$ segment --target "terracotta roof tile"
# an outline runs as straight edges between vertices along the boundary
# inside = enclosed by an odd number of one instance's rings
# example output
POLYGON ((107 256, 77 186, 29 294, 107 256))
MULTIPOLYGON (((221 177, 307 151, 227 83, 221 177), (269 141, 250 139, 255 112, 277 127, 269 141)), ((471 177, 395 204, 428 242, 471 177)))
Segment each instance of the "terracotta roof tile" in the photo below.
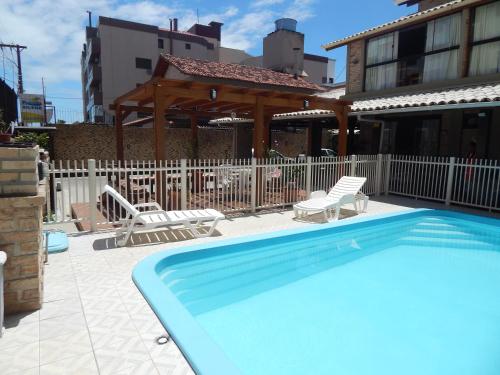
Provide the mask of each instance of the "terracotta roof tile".
POLYGON ((187 75, 212 78, 234 80, 262 84, 314 91, 324 91, 321 87, 315 84, 309 82, 300 77, 296 78, 290 74, 276 72, 272 70, 263 68, 244 65, 207 61, 182 57, 178 57, 167 54, 160 55, 166 62, 175 66, 178 70, 187 75))
POLYGON ((351 108, 353 112, 364 111, 371 111, 392 109, 454 104, 465 103, 488 102, 500 101, 500 82, 478 85, 457 87, 411 94, 401 95, 386 97, 379 97, 355 101, 351 108))

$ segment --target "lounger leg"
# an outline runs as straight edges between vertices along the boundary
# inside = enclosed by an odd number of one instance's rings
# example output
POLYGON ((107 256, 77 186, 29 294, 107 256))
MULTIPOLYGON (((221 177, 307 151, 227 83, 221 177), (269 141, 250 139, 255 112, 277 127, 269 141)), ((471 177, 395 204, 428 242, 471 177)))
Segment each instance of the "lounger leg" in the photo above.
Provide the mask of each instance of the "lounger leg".
POLYGON ((212 235, 219 220, 219 218, 215 219, 206 236, 207 236, 207 237, 212 235))
POLYGON ((358 209, 358 205, 356 199, 353 203, 354 209, 356 212, 357 213, 359 213, 358 209))
POLYGON ((363 212, 367 212, 367 210, 369 198, 370 197, 366 196, 364 198, 364 203, 363 212))
POLYGON ((130 237, 133 232, 134 226, 134 224, 133 224, 131 225, 130 225, 125 235, 124 239, 120 240, 117 240, 117 245, 121 247, 126 245, 130 237))
POLYGON ((338 207, 335 207, 335 215, 333 219, 333 221, 337 221, 339 217, 340 210, 340 206, 336 206, 338 207))
POLYGON ((329 221, 328 214, 328 210, 326 209, 322 212, 324 213, 324 217, 325 221, 329 222, 327 221, 329 221))

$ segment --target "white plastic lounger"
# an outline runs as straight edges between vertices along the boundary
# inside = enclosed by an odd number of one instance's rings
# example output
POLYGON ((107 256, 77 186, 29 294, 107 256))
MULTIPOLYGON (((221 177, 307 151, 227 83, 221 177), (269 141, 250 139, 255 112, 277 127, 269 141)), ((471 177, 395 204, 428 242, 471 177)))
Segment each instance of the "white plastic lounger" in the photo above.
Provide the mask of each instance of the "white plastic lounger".
POLYGON ((117 191, 108 185, 105 185, 105 191, 127 211, 127 218, 123 222, 122 227, 117 230, 116 234, 119 236, 125 233, 125 237, 121 240, 117 241, 118 246, 125 246, 132 233, 138 230, 145 230, 176 225, 183 225, 192 233, 194 237, 199 238, 211 236, 219 220, 226 218, 222 213, 213 209, 195 210, 169 211, 163 210, 159 204, 155 202, 132 205, 117 191), (214 221, 207 233, 200 233, 198 228, 202 223, 208 221, 214 221), (153 209, 148 211, 139 211, 139 209, 153 209))
POLYGON ((338 220, 340 209, 343 205, 352 203, 357 213, 358 212, 357 201, 364 200, 363 212, 366 211, 368 202, 368 197, 359 191, 365 183, 367 178, 361 177, 352 177, 344 176, 338 181, 328 194, 324 191, 318 191, 311 193, 310 199, 299 203, 293 206, 295 215, 298 218, 304 217, 310 214, 323 212, 326 221, 329 220, 328 213, 335 209, 335 214, 332 220, 338 220))

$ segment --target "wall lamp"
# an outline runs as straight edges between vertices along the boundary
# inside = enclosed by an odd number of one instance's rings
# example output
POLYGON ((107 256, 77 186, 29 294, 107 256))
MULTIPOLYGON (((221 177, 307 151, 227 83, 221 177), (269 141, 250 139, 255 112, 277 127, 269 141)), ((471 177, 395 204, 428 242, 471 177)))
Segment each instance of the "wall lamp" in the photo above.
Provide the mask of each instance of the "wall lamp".
POLYGON ((210 99, 210 100, 215 101, 217 97, 217 90, 215 88, 211 88, 209 93, 210 99))

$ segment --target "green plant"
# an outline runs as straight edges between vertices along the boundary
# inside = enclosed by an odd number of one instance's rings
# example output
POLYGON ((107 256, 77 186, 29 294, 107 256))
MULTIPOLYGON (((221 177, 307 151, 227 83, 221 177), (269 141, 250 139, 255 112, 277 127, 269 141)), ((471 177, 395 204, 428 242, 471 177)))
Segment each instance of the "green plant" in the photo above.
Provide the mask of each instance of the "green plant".
POLYGON ((54 222, 56 219, 57 218, 55 213, 51 211, 48 211, 46 215, 43 218, 43 222, 47 223, 52 222, 54 222))
POLYGON ((31 133, 24 133, 14 138, 15 143, 16 142, 29 143, 35 143, 40 146, 40 148, 48 149, 49 139, 49 137, 47 133, 35 133, 29 132, 31 133))
POLYGON ((4 119, 4 115, 2 110, 0 110, 0 133, 6 133, 9 129, 10 126, 7 123, 4 119))

